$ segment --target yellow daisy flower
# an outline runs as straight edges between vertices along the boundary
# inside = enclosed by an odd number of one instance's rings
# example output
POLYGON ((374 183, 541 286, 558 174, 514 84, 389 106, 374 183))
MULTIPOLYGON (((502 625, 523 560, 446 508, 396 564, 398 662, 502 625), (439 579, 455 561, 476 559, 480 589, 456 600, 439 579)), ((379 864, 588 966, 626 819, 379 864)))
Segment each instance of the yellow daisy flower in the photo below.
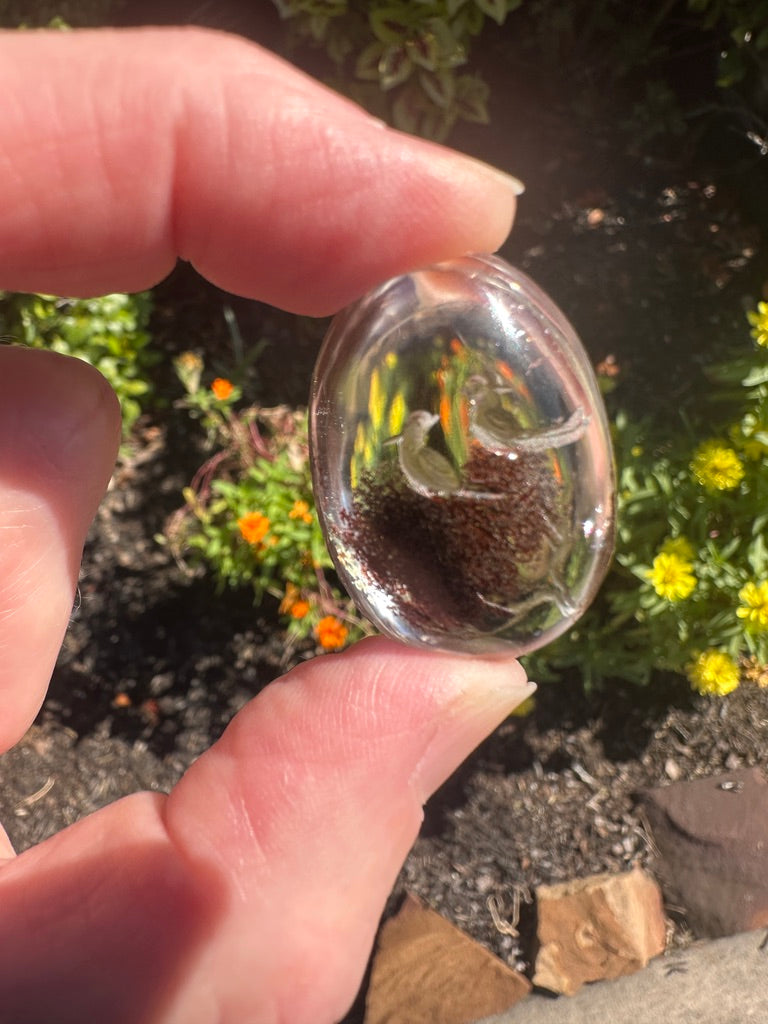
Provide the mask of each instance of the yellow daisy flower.
POLYGON ((735 450, 715 440, 710 440, 701 444, 694 454, 690 468, 697 481, 708 490, 715 491, 732 490, 738 486, 744 475, 744 467, 735 450))
POLYGON ((738 665, 726 652, 714 649, 710 649, 700 654, 687 668, 687 674, 693 688, 702 694, 723 696, 735 690, 739 684, 740 678, 740 671, 738 665))
POLYGON ((684 537, 679 536, 674 538, 668 538, 661 546, 660 553, 669 554, 673 554, 686 561, 692 562, 696 553, 692 543, 684 537))
POLYGON ((751 632, 763 632, 768 631, 768 580, 760 583, 748 582, 739 592, 739 600, 743 603, 735 610, 738 617, 745 620, 745 628, 751 632))
POLYGON ((751 335, 758 345, 768 348, 768 302, 759 302, 756 310, 747 312, 747 318, 752 326, 751 335))
POLYGON ((671 602, 683 600, 690 596, 696 586, 696 578, 693 573, 691 563, 677 554, 661 552, 655 557, 651 568, 646 574, 656 593, 661 597, 671 602))

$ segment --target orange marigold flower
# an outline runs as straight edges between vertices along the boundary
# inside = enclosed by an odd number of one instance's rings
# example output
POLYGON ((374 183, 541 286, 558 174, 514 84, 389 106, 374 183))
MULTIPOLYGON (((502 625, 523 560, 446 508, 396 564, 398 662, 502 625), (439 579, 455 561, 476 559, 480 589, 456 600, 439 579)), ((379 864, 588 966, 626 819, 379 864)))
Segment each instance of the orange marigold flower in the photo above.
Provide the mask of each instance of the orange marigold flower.
POLYGON ((294 604, 299 600, 300 592, 299 588, 289 581, 287 582, 284 596, 279 606, 279 610, 280 614, 286 614, 290 612, 294 604))
POLYGON ((302 500, 296 500, 294 503, 292 508, 289 513, 289 518, 294 519, 301 519, 304 523, 308 524, 312 522, 312 516, 307 502, 302 500))
POLYGON ((293 618, 299 620, 304 618, 310 610, 310 603, 306 600, 302 599, 297 601, 290 607, 290 613, 293 618))
POLYGON ((348 630, 336 617, 329 615, 320 620, 316 628, 316 634, 319 642, 322 647, 327 650, 334 650, 343 647, 346 641, 348 634, 348 630))
POLYGON ((219 400, 223 401, 229 398, 234 390, 232 382, 225 378, 219 378, 214 379, 211 385, 211 389, 215 397, 219 400))
POLYGON ((443 394, 440 399, 439 408, 439 415, 441 425, 445 434, 450 434, 452 413, 451 401, 447 394, 443 394))
POLYGON ((250 544, 258 544, 263 541, 270 527, 270 520, 260 512, 250 512, 239 518, 237 522, 242 537, 250 544))

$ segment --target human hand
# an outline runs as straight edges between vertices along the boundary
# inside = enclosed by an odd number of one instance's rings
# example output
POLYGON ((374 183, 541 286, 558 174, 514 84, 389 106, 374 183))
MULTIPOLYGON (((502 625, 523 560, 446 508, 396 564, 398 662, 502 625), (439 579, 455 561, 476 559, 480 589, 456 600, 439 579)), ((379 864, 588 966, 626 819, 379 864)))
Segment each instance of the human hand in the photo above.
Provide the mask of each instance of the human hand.
MULTIPOLYGON (((306 662, 252 700, 168 797, 145 793, 126 798, 17 857, 4 837, 0 845, 0 1023, 79 1022, 191 1024, 322 1024, 342 1017, 357 990, 386 895, 416 835, 425 798, 530 691, 516 662, 416 652, 377 637, 343 654, 306 662)), ((514 210, 514 185, 481 164, 389 130, 266 52, 234 38, 193 30, 0 35, 0 288, 80 295, 147 288, 166 274, 180 255, 221 287, 304 313, 327 314, 394 273, 469 251, 494 251, 507 235, 514 210)), ((18 741, 40 705, 71 609, 85 533, 113 467, 121 426, 114 396, 98 374, 80 361, 23 349, 0 348, 0 694, 0 750, 18 741)))

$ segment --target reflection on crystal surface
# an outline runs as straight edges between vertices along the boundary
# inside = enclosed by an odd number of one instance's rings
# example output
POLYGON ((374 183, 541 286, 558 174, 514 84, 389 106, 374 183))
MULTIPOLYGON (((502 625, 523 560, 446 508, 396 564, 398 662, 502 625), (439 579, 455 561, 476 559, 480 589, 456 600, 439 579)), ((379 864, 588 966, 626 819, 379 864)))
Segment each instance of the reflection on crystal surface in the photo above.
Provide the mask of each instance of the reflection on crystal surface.
POLYGON ((388 282, 340 314, 333 322, 317 363, 310 409, 315 498, 333 560, 355 603, 381 631, 411 644, 462 651, 524 653, 545 644, 568 628, 588 606, 607 568, 613 541, 613 473, 605 414, 588 359, 565 317, 534 283, 496 257, 474 256, 440 264, 388 282))

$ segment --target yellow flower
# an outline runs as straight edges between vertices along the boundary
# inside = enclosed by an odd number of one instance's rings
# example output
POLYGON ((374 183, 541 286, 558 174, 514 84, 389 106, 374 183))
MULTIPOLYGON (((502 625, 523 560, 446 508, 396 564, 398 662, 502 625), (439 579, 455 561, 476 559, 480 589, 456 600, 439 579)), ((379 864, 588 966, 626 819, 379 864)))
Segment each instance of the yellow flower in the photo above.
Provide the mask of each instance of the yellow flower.
POLYGON ((661 597, 671 602, 683 600, 690 596, 696 586, 696 578, 692 571, 691 563, 675 553, 666 553, 662 552, 655 557, 651 568, 647 573, 647 577, 657 594, 661 597))
POLYGON ((710 649, 699 655, 687 668, 687 674, 693 688, 702 694, 724 696, 738 687, 740 679, 740 670, 735 661, 724 651, 710 649))
POLYGON ((747 318, 752 326, 751 335, 758 345, 768 348, 768 302, 759 302, 756 311, 751 311, 747 312, 747 318))
POLYGON ((383 422, 384 414, 385 395, 383 390, 379 370, 375 369, 370 376, 369 393, 368 410, 371 423, 374 429, 378 430, 383 422))
POLYGON ((348 633, 347 629, 336 617, 329 615, 321 619, 316 628, 316 632, 320 645, 327 650, 333 650, 338 649, 344 646, 348 633))
POLYGON ((681 536, 673 538, 669 538, 661 545, 660 552, 666 554, 673 554, 687 561, 692 562, 696 553, 694 548, 690 541, 684 537, 681 536))
POLYGON ((180 367, 188 372, 201 370, 203 366, 202 358, 196 353, 192 351, 186 351, 177 356, 177 362, 180 367))
POLYGON ((178 376, 188 393, 192 394, 198 390, 203 367, 203 359, 196 353, 191 351, 187 351, 182 353, 174 359, 174 366, 178 376))
POLYGON ((768 580, 760 583, 748 582, 739 592, 739 600, 743 603, 737 609, 736 613, 738 617, 745 620, 745 628, 751 632, 768 632, 768 580))
POLYGON ((691 465, 691 470, 700 484, 708 490, 722 491, 731 490, 738 486, 744 475, 744 467, 735 450, 715 440, 710 440, 699 446, 694 455, 691 465))
POLYGON ((225 378, 215 378, 211 385, 211 389, 214 395, 218 400, 222 401, 226 400, 231 396, 234 389, 232 382, 225 378))
POLYGON ((761 461, 768 452, 768 446, 758 439, 758 435, 768 435, 768 422, 752 413, 747 413, 740 423, 734 424, 728 429, 729 437, 734 446, 739 449, 745 458, 751 461, 761 461))
POLYGON ((294 519, 301 519, 304 523, 308 524, 312 522, 312 516, 307 502, 302 500, 296 500, 294 503, 292 508, 289 513, 289 518, 294 519))
POLYGON ((237 522, 242 537, 250 544, 258 544, 263 541, 270 527, 270 522, 268 518, 259 512, 250 512, 238 519, 237 522))
POLYGON ((388 428, 390 435, 394 437, 399 434, 402 430, 405 419, 406 407, 405 400, 401 391, 397 391, 393 397, 389 412, 388 421, 388 428))

